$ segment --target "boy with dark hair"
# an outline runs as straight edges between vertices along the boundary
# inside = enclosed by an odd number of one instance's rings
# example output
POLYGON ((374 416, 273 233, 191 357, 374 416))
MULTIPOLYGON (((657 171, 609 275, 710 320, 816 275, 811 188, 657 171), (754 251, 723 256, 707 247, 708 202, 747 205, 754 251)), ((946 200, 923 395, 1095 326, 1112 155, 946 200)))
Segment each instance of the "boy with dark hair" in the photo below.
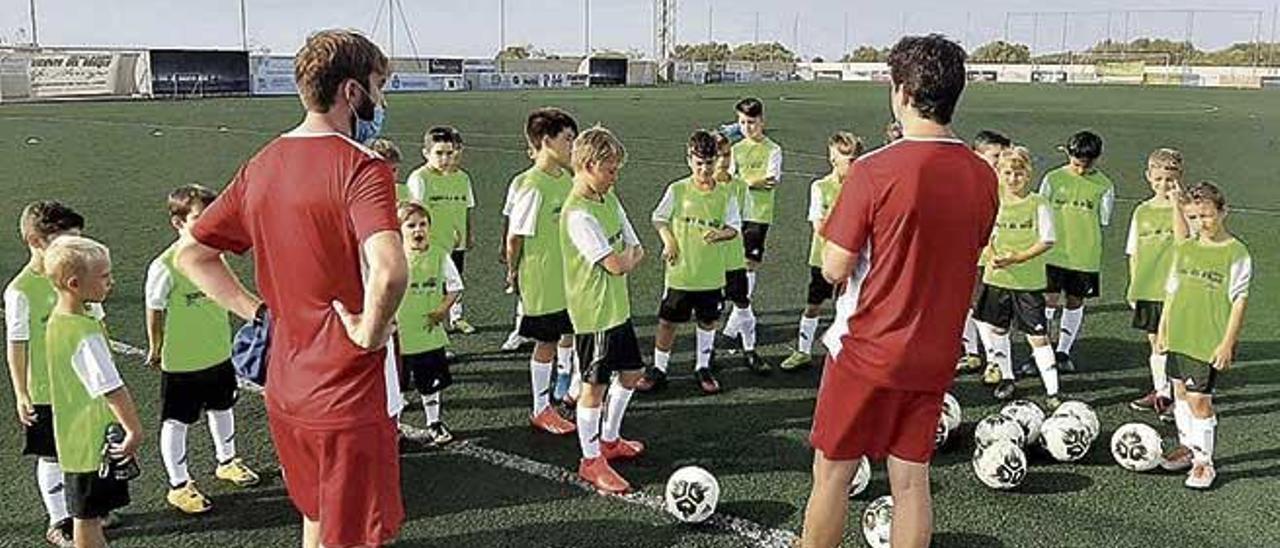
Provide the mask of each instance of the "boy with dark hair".
POLYGON ((1168 278, 1163 312, 1157 336, 1157 349, 1168 354, 1168 371, 1176 400, 1174 409, 1180 446, 1166 456, 1163 467, 1171 472, 1190 468, 1185 486, 1194 489, 1209 489, 1215 480, 1214 454, 1217 420, 1213 401, 1218 377, 1231 367, 1243 324, 1252 273, 1252 261, 1247 247, 1227 230, 1225 223, 1227 215, 1225 196, 1214 183, 1202 182, 1183 193, 1174 193, 1179 207, 1174 209, 1174 254, 1168 278))
POLYGON ((520 335, 534 339, 535 343, 530 364, 533 398, 533 408, 530 418, 531 424, 539 430, 558 435, 574 433, 576 426, 561 416, 551 403, 553 391, 552 382, 554 364, 558 361, 562 372, 571 372, 573 365, 573 328, 567 311, 559 230, 561 208, 572 187, 571 160, 572 145, 578 131, 577 123, 567 112, 554 108, 542 108, 532 112, 526 121, 525 136, 534 154, 534 165, 519 176, 520 182, 513 195, 506 246, 507 283, 518 289, 524 312, 519 328, 520 335))
POLYGON ((903 37, 890 53, 891 109, 902 126, 903 138, 856 160, 821 233, 825 240, 823 278, 844 288, 836 302, 836 320, 822 339, 828 350, 814 414, 811 441, 814 448, 813 487, 805 513, 802 547, 831 548, 839 545, 847 519, 849 485, 862 457, 887 460, 894 509, 892 536, 895 547, 926 547, 931 540, 932 520, 929 468, 943 397, 953 381, 957 345, 970 299, 980 249, 987 243, 998 200, 995 172, 948 128, 966 83, 965 51, 957 44, 938 35, 903 37))
POLYGON ((54 421, 47 363, 46 325, 57 300, 57 293, 45 270, 45 250, 59 236, 78 235, 84 226, 83 216, 57 201, 35 201, 24 207, 19 219, 20 235, 29 250, 29 260, 22 270, 9 282, 3 293, 7 346, 7 361, 19 421, 23 426, 25 438, 22 454, 36 456, 36 479, 48 517, 48 528, 44 539, 53 546, 72 546, 72 520, 67 510, 62 471, 59 465, 54 434, 54 421))
POLYGON ((452 260, 448 257, 450 249, 445 242, 431 238, 433 217, 425 206, 416 202, 405 202, 398 207, 398 215, 409 274, 409 282, 405 297, 397 311, 397 319, 403 366, 401 372, 402 386, 412 386, 418 390, 426 417, 427 443, 435 447, 441 447, 453 441, 454 436, 441 418, 442 406, 441 393, 453 383, 445 348, 450 343, 445 329, 450 308, 463 288, 462 280, 452 260))
POLYGON ((1150 344, 1149 366, 1152 378, 1152 390, 1142 397, 1129 403, 1133 410, 1154 410, 1161 420, 1172 421, 1173 398, 1167 375, 1167 356, 1156 347, 1156 337, 1161 320, 1165 288, 1174 253, 1174 230, 1172 209, 1178 206, 1169 197, 1180 188, 1183 171, 1182 153, 1173 149, 1160 147, 1149 155, 1145 175, 1153 193, 1152 197, 1135 208, 1130 222, 1125 251, 1129 259, 1129 283, 1127 299, 1134 311, 1132 326, 1145 332, 1150 344))
POLYGON ((608 461, 633 459, 641 455, 645 448, 643 442, 621 438, 620 431, 622 420, 644 366, 631 317, 627 278, 644 257, 644 251, 621 203, 612 189, 626 154, 622 144, 605 128, 596 125, 576 137, 573 148, 574 187, 564 206, 559 232, 564 255, 565 284, 569 313, 574 327, 577 358, 581 364, 582 392, 576 403, 576 420, 582 457, 578 470, 579 476, 601 492, 624 493, 631 487, 612 467, 608 461))
POLYGON ((677 324, 697 321, 695 375, 703 394, 717 394, 721 388, 711 371, 716 329, 718 325, 725 283, 725 263, 723 245, 738 235, 741 224, 739 207, 729 188, 719 185, 715 177, 717 146, 715 138, 708 131, 698 130, 689 139, 686 155, 692 176, 670 183, 652 215, 652 221, 663 242, 663 258, 666 265, 664 292, 658 313, 659 321, 656 335, 654 364, 646 372, 636 389, 645 392, 659 389, 666 385, 668 367, 677 324))
MULTIPOLYGON (((188 471, 187 431, 204 412, 214 444, 217 463, 215 477, 241 487, 256 485, 260 480, 258 475, 237 456, 233 408, 238 396, 238 386, 231 360, 231 326, 228 312, 212 301, 176 268, 174 261, 177 240, 150 263, 145 280, 146 322, 148 338, 147 365, 161 370, 161 414, 160 451, 169 482, 166 502, 185 514, 206 513, 212 506, 208 498, 198 490, 188 471)), ((181 239, 218 195, 202 185, 193 184, 177 188, 168 195, 167 204, 170 225, 181 239)))
MULTIPOLYGON (((1115 190, 1112 181, 1096 165, 1103 152, 1102 138, 1089 131, 1081 131, 1071 136, 1065 149, 1069 159, 1068 164, 1047 172, 1038 192, 1050 201, 1055 213, 1054 222, 1058 239, 1047 258, 1048 288, 1046 292, 1046 319, 1051 322, 1060 303, 1059 295, 1065 295, 1065 306, 1062 315, 1056 352, 1059 371, 1070 372, 1076 370, 1070 355, 1074 342, 1080 338, 1083 321, 1085 300, 1100 296, 1099 276, 1102 252, 1102 228, 1108 226, 1114 206, 1115 190)), ((1028 362, 1023 368, 1024 374, 1032 371, 1034 366, 1028 362)))
POLYGON ((86 304, 104 302, 112 287, 111 262, 108 249, 98 242, 78 236, 66 236, 53 241, 45 256, 48 275, 58 293, 57 303, 50 314, 47 327, 47 365, 51 390, 56 443, 63 471, 66 498, 74 524, 75 545, 79 548, 99 548, 107 546, 103 531, 103 521, 111 511, 130 504, 130 498, 127 480, 114 473, 120 466, 134 459, 143 435, 136 407, 115 366, 103 324, 87 312, 86 304), (122 431, 122 437, 114 441, 107 431, 116 429, 122 431))
MULTIPOLYGON (((458 130, 450 126, 437 126, 429 129, 424 136, 423 156, 427 163, 410 174, 408 184, 413 199, 424 205, 431 214, 432 235, 442 247, 450 250, 450 257, 460 275, 463 271, 466 251, 474 245, 473 219, 471 213, 476 203, 469 174, 460 168, 463 148, 463 138, 458 130)), ((463 307, 460 301, 455 301, 449 311, 448 327, 463 334, 475 333, 475 328, 463 318, 463 307)))
MULTIPOLYGON (((782 148, 765 135, 764 105, 758 98, 744 98, 735 105, 738 125, 745 137, 732 146, 733 173, 746 182, 745 201, 740 205, 743 222, 741 233, 744 245, 748 280, 748 297, 753 296, 757 280, 757 270, 764 256, 768 230, 774 219, 775 201, 774 190, 782 177, 782 148)), ((743 336, 745 331, 755 330, 757 320, 749 305, 744 308, 735 307, 725 324, 724 335, 733 338, 743 336)), ((756 371, 761 373, 769 371, 770 365, 761 359, 756 359, 748 364, 756 371)))
POLYGON ((830 136, 827 143, 828 159, 832 169, 829 173, 811 184, 808 217, 813 229, 809 258, 810 278, 806 298, 806 306, 800 320, 796 351, 779 365, 781 370, 790 371, 812 365, 812 348, 817 332, 822 305, 835 297, 834 287, 822 275, 821 269, 823 253, 826 243, 820 234, 854 160, 862 154, 864 146, 861 139, 847 132, 841 131, 830 136))

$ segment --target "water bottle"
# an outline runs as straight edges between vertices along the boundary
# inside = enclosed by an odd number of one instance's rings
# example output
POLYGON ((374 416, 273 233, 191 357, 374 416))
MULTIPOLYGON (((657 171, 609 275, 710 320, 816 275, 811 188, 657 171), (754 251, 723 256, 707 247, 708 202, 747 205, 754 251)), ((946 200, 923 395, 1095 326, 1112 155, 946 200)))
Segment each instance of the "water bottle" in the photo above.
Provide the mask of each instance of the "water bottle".
POLYGON ((125 456, 117 456, 110 453, 109 447, 125 442, 126 434, 122 426, 118 423, 110 423, 106 429, 104 443, 102 464, 99 471, 99 476, 104 479, 112 479, 118 481, 128 481, 140 476, 140 469, 137 462, 133 457, 125 456))

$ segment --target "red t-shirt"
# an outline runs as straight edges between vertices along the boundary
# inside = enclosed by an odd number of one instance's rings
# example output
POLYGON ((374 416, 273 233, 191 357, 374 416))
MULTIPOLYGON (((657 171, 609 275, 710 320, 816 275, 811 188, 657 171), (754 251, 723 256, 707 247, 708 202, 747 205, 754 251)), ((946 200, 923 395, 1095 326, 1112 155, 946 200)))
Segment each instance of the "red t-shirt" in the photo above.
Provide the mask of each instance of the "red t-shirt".
POLYGON ((903 139, 857 159, 847 177, 822 233, 831 243, 858 255, 857 265, 846 289, 837 300, 837 319, 823 339, 837 367, 844 367, 872 384, 900 390, 941 392, 951 386, 964 318, 969 307, 980 250, 988 241, 998 207, 997 179, 993 169, 960 141, 949 139, 903 139))
POLYGON ((343 428, 387 419, 391 399, 385 350, 365 351, 352 344, 330 303, 338 299, 350 310, 361 311, 364 297, 360 245, 369 235, 386 230, 398 231, 393 174, 388 164, 372 151, 339 134, 315 134, 296 131, 271 141, 240 169, 232 182, 202 215, 192 229, 193 237, 208 246, 240 255, 252 248, 258 290, 272 312, 271 339, 266 397, 268 411, 281 418, 314 428, 343 428))

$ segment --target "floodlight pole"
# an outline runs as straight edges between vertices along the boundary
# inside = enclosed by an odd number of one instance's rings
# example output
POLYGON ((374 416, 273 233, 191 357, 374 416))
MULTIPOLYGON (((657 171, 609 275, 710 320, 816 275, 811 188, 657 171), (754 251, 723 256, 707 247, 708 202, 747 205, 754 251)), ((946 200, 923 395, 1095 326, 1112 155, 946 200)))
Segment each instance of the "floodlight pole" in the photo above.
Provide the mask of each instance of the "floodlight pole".
POLYGON ((29 11, 31 30, 32 34, 31 43, 32 46, 38 46, 39 42, 38 37, 38 27, 36 9, 36 0, 29 0, 29 11))
POLYGON ((389 43, 390 57, 394 58, 395 54, 395 33, 394 8, 393 4, 394 0, 388 0, 389 31, 389 43))
POLYGON ((713 39, 714 21, 714 0, 708 0, 708 12, 707 35, 707 42, 710 44, 714 43, 713 39))
POLYGON ((754 15, 754 38, 753 42, 757 44, 760 42, 760 12, 756 11, 754 15))
POLYGON ((239 2, 241 41, 242 50, 248 51, 247 32, 246 0, 240 0, 239 2))
POLYGON ((584 0, 584 6, 583 10, 584 16, 584 55, 590 56, 591 52, 591 35, 590 0, 584 0))
POLYGON ((849 15, 847 11, 843 15, 843 49, 840 56, 848 55, 850 52, 849 23, 849 15))
POLYGON ((1268 46, 1268 57, 1267 62, 1268 66, 1274 66, 1274 55, 1276 47, 1277 31, 1277 24, 1280 19, 1280 3, 1277 3, 1273 9, 1270 40, 1268 46))

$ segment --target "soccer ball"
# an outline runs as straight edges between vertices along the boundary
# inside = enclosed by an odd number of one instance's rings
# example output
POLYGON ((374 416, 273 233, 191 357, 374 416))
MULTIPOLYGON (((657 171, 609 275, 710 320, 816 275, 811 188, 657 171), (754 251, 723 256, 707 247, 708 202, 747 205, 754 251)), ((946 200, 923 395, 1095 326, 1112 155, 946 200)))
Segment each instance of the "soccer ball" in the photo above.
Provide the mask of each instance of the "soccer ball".
POLYGON ((862 515, 862 528, 864 537, 869 546, 873 548, 888 548, 890 544, 890 539, 893 508, 892 496, 884 495, 871 502, 862 515))
POLYGON ((1027 474, 1027 460, 1024 452, 1019 446, 1008 440, 998 440, 988 447, 977 449, 972 463, 974 471, 980 481, 985 485, 994 489, 1005 490, 1014 488, 1021 484, 1027 474))
POLYGON ((1096 414, 1088 405, 1083 402, 1074 400, 1062 403, 1058 408, 1053 411, 1053 415, 1066 415, 1073 416, 1079 419, 1085 426, 1089 430, 1091 439, 1096 439, 1099 433, 1100 425, 1096 414))
POLYGON ((695 466, 686 466, 673 473, 666 484, 665 493, 665 509, 682 522, 691 523, 699 523, 704 521, 714 513, 720 493, 719 484, 715 477, 703 468, 695 466))
POLYGON ((1116 462, 1126 469, 1139 472, 1152 470, 1160 463, 1163 451, 1162 446, 1162 439, 1159 433, 1149 425, 1141 423, 1128 423, 1118 428, 1111 438, 1111 452, 1116 462))
POLYGON ((862 493, 867 487, 871 478, 871 469, 869 460, 865 456, 860 459, 859 465, 851 482, 849 489, 849 498, 853 498, 862 493))
POLYGON ((944 397, 942 409, 942 418, 945 420, 948 431, 953 431, 961 425, 963 421, 962 416, 962 409, 957 399, 948 392, 944 397))
POLYGON ((1045 413, 1034 403, 1028 400, 1016 400, 1003 407, 1000 413, 1017 422, 1022 428, 1024 432, 1024 444, 1029 444, 1038 440, 1040 433, 1041 425, 1045 419, 1045 413))
POLYGON ((1073 462, 1082 458, 1088 453, 1093 439, 1086 425, 1079 418, 1069 415, 1055 415, 1046 420, 1042 425, 1040 444, 1054 459, 1063 462, 1073 462))
POLYGON ((935 431, 935 449, 940 449, 947 442, 950 433, 945 416, 941 416, 937 424, 935 431))
POLYGON ((1001 440, 1010 441, 1019 446, 1023 446, 1025 442, 1025 435, 1023 429, 1016 421, 1001 414, 992 414, 976 424, 974 435, 977 447, 981 449, 988 447, 1001 440))

